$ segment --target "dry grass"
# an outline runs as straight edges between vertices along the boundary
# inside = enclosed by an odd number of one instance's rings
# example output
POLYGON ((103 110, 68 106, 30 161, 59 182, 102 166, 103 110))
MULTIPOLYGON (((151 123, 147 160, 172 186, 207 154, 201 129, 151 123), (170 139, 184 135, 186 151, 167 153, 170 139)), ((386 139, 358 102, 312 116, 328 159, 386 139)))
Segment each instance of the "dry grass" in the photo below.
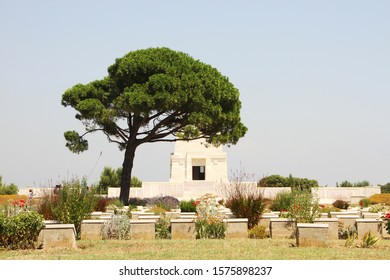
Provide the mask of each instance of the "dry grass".
POLYGON ((257 239, 238 239, 236 240, 155 240, 149 241, 133 240, 121 241, 117 240, 97 241, 77 241, 78 249, 74 250, 30 250, 12 251, 0 250, 0 259, 17 260, 57 260, 61 259, 78 260, 124 260, 128 259, 141 260, 255 260, 259 259, 268 260, 390 260, 390 240, 380 240, 374 248, 348 248, 344 246, 345 240, 340 240, 332 241, 328 248, 299 248, 292 246, 293 240, 257 239))

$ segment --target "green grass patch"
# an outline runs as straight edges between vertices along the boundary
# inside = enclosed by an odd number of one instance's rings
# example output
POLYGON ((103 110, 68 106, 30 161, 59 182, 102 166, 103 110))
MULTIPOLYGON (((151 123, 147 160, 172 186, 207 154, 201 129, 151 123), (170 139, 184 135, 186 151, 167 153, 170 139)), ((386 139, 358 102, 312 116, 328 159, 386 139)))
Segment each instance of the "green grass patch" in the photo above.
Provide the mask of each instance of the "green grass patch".
POLYGON ((125 240, 77 241, 78 249, 68 250, 8 250, 0 249, 0 259, 15 260, 58 260, 62 259, 73 260, 123 260, 127 259, 140 260, 390 260, 390 240, 381 240, 372 248, 344 247, 345 240, 331 241, 328 248, 298 248, 293 246, 295 240, 277 240, 269 239, 255 239, 191 240, 125 240))

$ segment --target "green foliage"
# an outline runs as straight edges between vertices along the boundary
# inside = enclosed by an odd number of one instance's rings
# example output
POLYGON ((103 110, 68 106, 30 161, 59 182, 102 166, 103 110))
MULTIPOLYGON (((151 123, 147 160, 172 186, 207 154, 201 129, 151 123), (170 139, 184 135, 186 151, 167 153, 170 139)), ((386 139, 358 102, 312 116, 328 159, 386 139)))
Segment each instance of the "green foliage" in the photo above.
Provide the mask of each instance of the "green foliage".
POLYGON ((146 206, 147 202, 147 199, 143 198, 129 198, 128 203, 130 204, 128 205, 137 206, 146 206))
POLYGON ((372 204, 370 200, 368 198, 364 198, 359 201, 359 206, 362 207, 367 207, 371 205, 372 204))
POLYGON ((171 239, 171 230, 170 219, 166 218, 165 215, 162 215, 158 221, 156 223, 156 238, 159 239, 171 239))
POLYGON ((88 218, 92 212, 97 202, 97 198, 92 191, 89 190, 86 183, 86 179, 84 177, 81 181, 77 179, 73 179, 68 182, 64 182, 62 187, 58 195, 58 199, 57 203, 53 207, 53 211, 57 219, 63 223, 70 223, 75 225, 77 237, 79 240, 80 236, 81 224, 82 220, 88 218))
POLYGON ((140 144, 164 141, 189 140, 203 138, 210 144, 216 145, 225 144, 236 144, 240 138, 245 135, 247 128, 242 124, 240 116, 241 103, 239 99, 239 92, 229 80, 213 67, 191 57, 184 53, 164 48, 149 48, 130 52, 121 58, 116 59, 114 64, 108 68, 108 76, 100 80, 96 80, 88 84, 77 84, 64 92, 61 102, 64 107, 70 106, 77 111, 76 117, 85 127, 86 132, 81 135, 74 131, 65 132, 66 146, 73 152, 78 153, 84 151, 88 148, 88 142, 85 138, 87 134, 99 131, 103 132, 110 142, 117 144, 121 150, 126 150, 123 166, 125 170, 121 182, 121 200, 126 203, 129 188, 126 184, 130 181, 135 151, 140 144))
POLYGON ((361 247, 364 248, 370 248, 374 246, 379 240, 380 242, 380 238, 371 233, 371 231, 369 231, 364 234, 364 235, 361 242, 361 247))
POLYGON ((270 206, 270 210, 275 211, 282 211, 280 212, 286 211, 291 207, 293 199, 293 196, 291 192, 283 191, 277 193, 270 206))
MULTIPOLYGON (((98 184, 98 193, 105 194, 109 193, 108 192, 108 188, 110 187, 115 188, 119 188, 121 184, 122 168, 123 167, 120 167, 116 169, 114 169, 108 166, 105 166, 100 176, 100 180, 98 184)), ((133 176, 130 183, 132 187, 137 188, 141 188, 142 186, 142 181, 136 177, 133 176)))
POLYGON ((340 184, 336 183, 336 186, 339 187, 366 187, 370 185, 369 181, 365 180, 353 183, 350 182, 346 180, 344 182, 343 180, 340 184))
POLYGON ((313 199, 312 195, 310 191, 294 191, 290 194, 292 194, 292 199, 290 207, 287 209, 288 213, 288 217, 292 218, 298 223, 313 223, 318 216, 320 212, 320 208, 317 200, 313 199))
POLYGON ((39 234, 42 228, 44 228, 43 217, 35 211, 22 211, 17 214, 10 216, 6 216, 5 213, 0 212, 0 245, 8 249, 32 249, 36 247, 36 242, 39 234))
POLYGON ((196 238, 199 239, 224 239, 225 237, 225 233, 227 228, 227 224, 220 220, 214 220, 216 221, 208 220, 204 220, 198 219, 195 224, 196 230, 196 238))
POLYGON ((126 215, 114 215, 111 219, 106 221, 104 224, 102 228, 102 233, 103 239, 116 239, 125 240, 130 238, 130 218, 126 215))
POLYGON ((388 212, 390 211, 390 207, 384 204, 373 204, 375 205, 371 205, 369 209, 369 212, 374 213, 384 212, 388 212))
POLYGON ((251 175, 246 173, 244 170, 238 170, 233 174, 229 184, 225 186, 224 190, 226 198, 225 206, 231 210, 235 217, 240 218, 248 218, 248 227, 249 229, 256 225, 260 220, 260 218, 265 208, 265 204, 263 200, 263 194, 261 188, 249 184, 251 175))
POLYGON ((341 200, 337 200, 333 202, 332 205, 337 208, 342 209, 348 209, 349 205, 350 205, 347 201, 341 200))
POLYGON ((195 200, 191 199, 192 200, 186 201, 184 200, 180 201, 179 208, 180 206, 181 212, 196 212, 196 209, 195 200))
POLYGON ((109 186, 110 187, 120 187, 120 183, 121 173, 122 173, 121 168, 119 168, 115 170, 111 167, 105 166, 100 176, 100 179, 98 185, 98 192, 102 194, 107 194, 109 186))
POLYGON ((195 224, 196 230, 196 238, 201 239, 221 239, 225 237, 225 233, 227 228, 227 224, 223 222, 223 217, 218 211, 219 205, 216 199, 216 196, 210 194, 206 194, 200 198, 200 200, 196 207, 198 217, 195 224))
POLYGON ((294 177, 290 174, 289 177, 285 177, 278 175, 271 175, 261 179, 258 183, 259 188, 260 187, 289 187, 293 190, 309 190, 312 188, 318 187, 319 186, 317 181, 316 180, 312 180, 305 178, 298 178, 294 177))
POLYGON ((270 236, 269 230, 268 230, 267 226, 258 224, 256 225, 250 229, 249 228, 248 234, 249 238, 254 239, 262 239, 269 238, 270 236))
POLYGON ((381 192, 382 194, 386 193, 390 193, 390 182, 384 185, 381 185, 380 188, 381 188, 381 192))
POLYGON ((14 195, 18 194, 18 188, 15 184, 11 183, 10 185, 6 185, 6 184, 2 182, 2 176, 0 176, 0 195, 14 195))

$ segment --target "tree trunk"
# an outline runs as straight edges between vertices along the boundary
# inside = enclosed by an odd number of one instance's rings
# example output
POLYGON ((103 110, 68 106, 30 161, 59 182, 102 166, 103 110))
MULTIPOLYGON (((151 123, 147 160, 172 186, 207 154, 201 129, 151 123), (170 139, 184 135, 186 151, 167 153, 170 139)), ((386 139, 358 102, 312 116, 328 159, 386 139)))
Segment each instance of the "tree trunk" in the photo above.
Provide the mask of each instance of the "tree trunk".
POLYGON ((119 199, 123 202, 124 205, 128 205, 129 198, 130 192, 131 179, 133 166, 135 155, 136 146, 129 143, 128 144, 125 153, 124 161, 122 165, 123 169, 122 168, 121 183, 121 187, 119 199))

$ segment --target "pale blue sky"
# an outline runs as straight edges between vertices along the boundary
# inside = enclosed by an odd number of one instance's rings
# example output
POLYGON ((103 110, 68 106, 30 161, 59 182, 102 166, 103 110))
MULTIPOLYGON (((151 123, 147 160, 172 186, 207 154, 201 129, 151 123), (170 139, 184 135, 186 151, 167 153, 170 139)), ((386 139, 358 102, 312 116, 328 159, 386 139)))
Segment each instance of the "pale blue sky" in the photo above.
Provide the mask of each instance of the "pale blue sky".
MULTIPOLYGON (((89 138, 91 148, 81 155, 73 154, 64 147, 63 131, 75 129, 82 132, 82 125, 74 118, 75 110, 60 105, 61 96, 66 89, 77 83, 87 83, 105 76, 109 65, 128 52, 142 48, 164 46, 187 53, 196 58, 217 68, 232 81, 240 91, 242 104, 242 120, 249 130, 246 136, 235 146, 227 149, 229 171, 242 167, 257 179, 269 174, 291 175, 318 180, 321 185, 335 186, 336 182, 368 180, 374 184, 390 182, 390 1, 331 0, 317 1, 141 1, 36 1, 0 0, 0 173, 7 183, 15 182, 19 187, 54 184, 72 176, 88 176, 91 183, 97 182, 103 166, 120 167, 124 156, 99 133, 89 138)), ((174 144, 148 144, 138 150, 133 174, 144 181, 169 181, 169 159, 174 144)))

